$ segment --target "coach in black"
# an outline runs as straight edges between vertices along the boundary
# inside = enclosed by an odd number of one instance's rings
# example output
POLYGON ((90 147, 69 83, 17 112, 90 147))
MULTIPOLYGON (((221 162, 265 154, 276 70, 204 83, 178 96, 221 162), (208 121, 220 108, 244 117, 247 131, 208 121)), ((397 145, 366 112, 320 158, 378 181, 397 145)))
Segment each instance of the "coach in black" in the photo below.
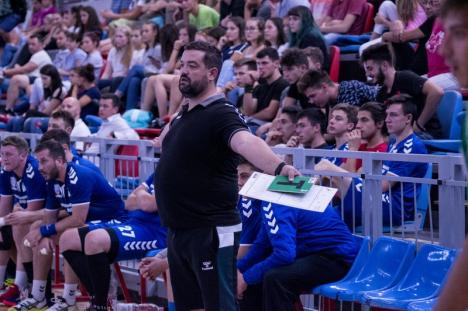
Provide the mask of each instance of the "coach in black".
POLYGON ((195 41, 186 46, 181 59, 182 66, 179 88, 187 101, 181 112, 160 135, 162 154, 155 174, 155 189, 159 212, 165 225, 169 228, 168 241, 168 257, 176 307, 178 311, 199 309, 212 310, 236 310, 236 257, 239 241, 239 233, 241 229, 240 219, 236 211, 237 193, 237 171, 238 153, 266 173, 287 175, 291 178, 300 173, 293 167, 285 164, 274 154, 264 141, 249 132, 241 115, 221 94, 217 93, 215 84, 221 65, 221 56, 216 48, 206 43, 195 41))

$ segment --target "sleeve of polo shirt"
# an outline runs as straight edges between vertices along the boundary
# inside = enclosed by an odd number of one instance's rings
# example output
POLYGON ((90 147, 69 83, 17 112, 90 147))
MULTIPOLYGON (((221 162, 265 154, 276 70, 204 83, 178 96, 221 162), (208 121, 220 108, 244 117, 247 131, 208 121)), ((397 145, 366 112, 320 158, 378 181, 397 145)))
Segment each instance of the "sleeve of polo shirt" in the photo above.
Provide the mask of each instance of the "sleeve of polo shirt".
POLYGON ((2 169, 0 172, 0 195, 3 196, 11 196, 12 194, 9 176, 9 174, 2 169))
POLYGON ((216 137, 221 138, 224 143, 228 146, 230 145, 230 141, 233 135, 239 131, 248 130, 248 128, 245 122, 244 118, 237 108, 228 103, 224 104, 216 111, 216 115, 213 118, 213 124, 216 137))

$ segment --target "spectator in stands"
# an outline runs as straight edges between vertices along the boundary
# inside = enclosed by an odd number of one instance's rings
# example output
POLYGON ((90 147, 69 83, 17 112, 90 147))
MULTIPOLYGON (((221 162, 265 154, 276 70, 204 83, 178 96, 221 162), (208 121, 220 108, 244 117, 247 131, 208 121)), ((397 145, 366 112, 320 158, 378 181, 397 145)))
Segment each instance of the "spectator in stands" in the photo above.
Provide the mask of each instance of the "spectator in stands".
MULTIPOLYGON (((32 298, 28 298, 22 301, 18 307, 31 308, 43 306, 45 302, 39 289, 44 283, 50 266, 55 245, 65 231, 74 228, 88 226, 89 230, 105 227, 109 223, 126 220, 128 214, 124 209, 124 205, 119 195, 110 185, 104 176, 84 166, 67 161, 63 146, 55 140, 48 140, 38 145, 35 150, 39 162, 41 172, 48 183, 48 199, 46 208, 48 211, 40 222, 36 223, 34 227, 25 238, 33 249, 38 261, 35 265, 35 279, 32 298), (59 219, 58 214, 61 209, 65 209, 65 217, 59 219), (56 191, 57 187, 63 187, 64 192, 56 191), (101 224, 89 224, 93 221, 97 221, 101 224)), ((64 269, 65 275, 64 299, 69 305, 73 305, 78 282, 68 266, 64 269)), ((68 263, 73 262, 74 253, 66 242, 60 239, 60 249, 68 263)), ((91 295, 94 295, 93 289, 87 280, 82 280, 91 295)), ((85 259, 79 258, 82 264, 85 259)))
POLYGON ((33 54, 28 62, 22 66, 16 65, 12 68, 8 69, 3 69, 2 74, 5 77, 11 77, 11 79, 8 83, 6 78, 2 84, 2 90, 4 90, 8 87, 5 107, 6 111, 12 113, 21 90, 25 90, 27 94, 30 94, 30 84, 39 76, 41 67, 52 63, 51 59, 45 50, 42 42, 42 38, 37 35, 32 35, 28 40, 28 49, 33 54))
POLYGON ((334 0, 328 12, 328 16, 323 20, 321 25, 319 25, 322 32, 326 34, 325 39, 327 45, 334 45, 339 38, 343 35, 349 34, 352 35, 357 35, 362 33, 363 28, 367 11, 367 0, 334 0))
MULTIPOLYGON (((68 112, 74 120, 74 126, 69 134, 72 138, 89 137, 91 133, 88 127, 80 117, 81 112, 81 108, 80 103, 75 97, 69 97, 64 99, 61 106, 63 111, 68 112)), ((78 153, 83 153, 85 150, 85 144, 82 142, 75 142, 75 148, 78 153)))
POLYGON ((4 0, 0 5, 0 30, 6 33, 11 31, 19 24, 24 21, 27 11, 27 4, 25 0, 4 0))
POLYGON ((274 48, 268 47, 257 53, 257 69, 258 75, 251 73, 249 75, 251 79, 248 85, 244 86, 245 92, 243 99, 242 109, 245 115, 248 116, 248 124, 254 129, 260 125, 273 120, 277 113, 279 108, 281 92, 288 86, 287 81, 283 79, 279 70, 279 54, 274 48), (254 87, 254 83, 258 83, 258 85, 254 87))
POLYGON ((74 127, 74 119, 70 113, 64 110, 59 110, 54 112, 49 120, 47 130, 48 131, 52 129, 60 129, 65 131, 69 134, 71 133, 74 127))
POLYGON ((288 13, 288 27, 290 32, 289 47, 296 47, 302 49, 311 46, 320 48, 324 57, 324 64, 328 67, 328 50, 320 30, 315 23, 311 11, 307 7, 299 6, 291 9, 288 13))
POLYGON ((64 80, 69 80, 69 75, 71 70, 82 65, 87 56, 86 52, 85 52, 79 47, 81 43, 81 39, 78 34, 67 32, 66 35, 66 47, 68 52, 65 57, 64 62, 62 66, 57 66, 58 71, 64 80))
POLYGON ((101 78, 98 82, 98 88, 102 90, 103 88, 110 87, 110 92, 114 92, 127 74, 129 69, 131 66, 133 58, 133 49, 131 43, 131 29, 127 26, 123 26, 116 29, 113 37, 112 38, 112 42, 113 46, 110 51, 107 60, 107 64, 101 78))
POLYGON ((79 11, 81 28, 78 33, 79 37, 82 38, 85 33, 88 32, 93 32, 97 34, 100 39, 102 36, 102 31, 100 22, 96 11, 93 7, 89 6, 82 6, 79 11))
POLYGON ((299 6, 303 6, 309 9, 310 7, 310 2, 307 0, 269 0, 267 1, 263 1, 262 4, 258 10, 257 15, 265 19, 272 17, 278 17, 283 19, 287 17, 288 13, 291 9, 299 6))
MULTIPOLYGON (((468 64, 466 56, 468 52, 468 22, 466 18, 468 14, 468 2, 461 0, 446 0, 441 11, 441 17, 444 25, 445 33, 444 41, 442 45, 442 54, 446 62, 450 67, 452 72, 458 80, 462 88, 468 88, 468 64)), ((468 297, 464 294, 468 289, 468 240, 465 240, 463 249, 452 269, 449 277, 434 309, 435 311, 454 310, 464 310, 468 308, 468 297)), ((466 127, 463 137, 463 149, 465 160, 465 165, 468 165, 468 145, 466 131, 466 127)), ((465 117, 464 124, 467 124, 466 115, 465 117)))
MULTIPOLYGON (((410 96, 403 94, 394 96, 388 99, 385 122, 389 133, 393 138, 389 143, 387 152, 392 153, 419 154, 427 154, 426 147, 413 131, 413 124, 417 109, 410 96)), ((401 184, 395 181, 382 180, 381 184, 382 190, 383 226, 391 225, 396 226, 401 225, 402 221, 413 220, 415 214, 414 209, 415 198, 419 196, 421 184, 405 183, 401 184)), ((350 226, 360 226, 362 217, 362 179, 346 177, 331 177, 332 184, 339 189, 337 196, 343 196, 344 220, 350 226)), ((427 163, 404 162, 398 161, 383 161, 383 175, 423 178, 427 170, 427 163)), ((347 171, 323 159, 314 169, 319 170, 347 173, 347 171)))
POLYGON ((143 57, 143 63, 140 65, 135 65, 131 67, 126 77, 120 84, 118 88, 114 94, 120 98, 126 97, 126 111, 137 107, 140 100, 141 87, 141 83, 144 78, 160 73, 164 69, 161 51, 161 46, 159 43, 159 30, 158 26, 150 22, 146 22, 142 28, 142 40, 146 46, 143 57))
POLYGON ((430 16, 421 26, 410 31, 399 32, 395 31, 385 33, 382 37, 384 41, 390 42, 394 42, 395 50, 397 54, 396 60, 401 69, 409 69, 421 75, 426 75, 433 82, 445 90, 459 90, 459 85, 439 52, 442 45, 442 39, 444 36, 444 31, 442 23, 440 19, 437 15, 439 11, 440 1, 427 1, 426 10, 430 16), (413 52, 412 46, 408 46, 408 42, 411 42, 418 39, 419 43, 416 52, 413 52))
MULTIPOLYGON (((67 251, 74 253, 68 256, 70 264, 73 270, 81 280, 89 279, 94 294, 93 299, 93 307, 105 307, 99 310, 107 310, 108 293, 111 279, 111 271, 110 264, 117 261, 139 259, 145 256, 148 251, 166 248, 167 230, 161 223, 154 194, 154 173, 147 178, 145 183, 136 188, 129 196, 125 202, 125 209, 129 211, 129 218, 121 223, 95 229, 88 227, 67 230, 60 239, 68 246, 67 251), (127 246, 131 243, 142 243, 142 247, 137 248, 127 246), (87 265, 83 265, 83 259, 87 258, 87 265)), ((65 298, 59 297, 56 303, 64 307, 70 307, 65 298)))
POLYGON ((235 51, 242 52, 246 49, 248 45, 245 41, 245 23, 243 18, 236 16, 228 18, 226 25, 226 34, 219 41, 218 49, 222 52, 222 57, 223 62, 231 58, 235 51))
POLYGON ((67 96, 75 97, 80 101, 81 109, 81 117, 83 118, 88 115, 97 115, 98 111, 98 102, 101 96, 100 90, 96 87, 95 82, 94 67, 90 64, 87 65, 83 66, 73 69, 70 75, 72 86, 67 96))
MULTIPOLYGON (((42 218, 42 210, 47 194, 46 187, 46 183, 39 170, 38 161, 29 154, 29 147, 27 142, 22 138, 18 136, 8 136, 2 140, 0 150, 2 161, 2 167, 5 172, 2 176, 1 189, 1 196, 12 197, 13 207, 11 213, 4 217, 6 225, 11 225, 12 233, 17 250, 15 283, 10 286, 0 296, 0 302, 10 304, 16 304, 20 297, 20 292, 28 286, 28 282, 32 282, 33 272, 32 254, 29 248, 24 245, 23 240, 30 230, 31 223, 42 218)), ((43 290, 41 295, 45 295, 45 290, 43 290)), ((45 289, 45 280, 43 285, 45 289)), ((32 294, 36 295, 36 291, 32 294)))
POLYGON ((285 33, 282 19, 278 17, 273 17, 266 20, 264 33, 266 44, 278 50, 280 57, 284 51, 288 46, 287 37, 285 33))
MULTIPOLYGON (((385 31, 404 31, 402 30, 410 31, 420 26, 427 18, 426 14, 423 7, 418 0, 402 1, 394 2, 387 0, 382 2, 375 17, 375 24, 371 38, 372 39, 380 38, 385 31)), ((369 45, 380 42, 380 40, 370 43, 369 45)))
POLYGON ((58 51, 56 51, 55 56, 52 57, 52 61, 53 65, 57 68, 60 68, 65 67, 65 62, 67 55, 68 57, 69 52, 67 48, 67 30, 63 29, 62 29, 56 33, 54 37, 56 46, 58 51))
POLYGON ((259 235, 247 254, 238 261, 238 292, 241 310, 295 310, 295 304, 303 292, 309 291, 319 285, 337 281, 346 275, 357 254, 359 246, 355 239, 331 205, 327 207, 323 213, 309 211, 282 205, 263 202, 262 207, 262 225, 259 235))
POLYGON ((104 61, 100 52, 98 48, 100 40, 98 36, 95 32, 86 32, 83 36, 81 47, 86 54, 86 58, 83 60, 82 65, 91 64, 94 68, 95 80, 98 80, 103 69, 104 61))
POLYGON ((214 9, 208 6, 199 3, 199 0, 182 0, 182 7, 185 14, 188 14, 189 22, 190 24, 195 26, 198 30, 202 30, 206 28, 218 26, 219 22, 219 13, 214 9))
POLYGON ((375 83, 382 86, 377 96, 377 102, 385 102, 386 99, 396 94, 404 93, 412 96, 414 101, 417 106, 417 114, 413 124, 415 133, 427 133, 433 137, 441 137, 440 125, 434 116, 444 91, 434 83, 410 71, 397 71, 394 66, 394 57, 388 44, 380 44, 371 46, 365 50, 361 56, 361 60, 364 66, 367 76, 375 83))
POLYGON ((217 47, 222 36, 223 37, 225 35, 226 31, 223 27, 219 26, 214 27, 208 28, 203 31, 205 34, 207 42, 211 44, 212 45, 217 47))
POLYGON ((248 47, 240 54, 236 54, 237 57, 255 58, 256 54, 265 47, 264 33, 265 23, 262 19, 256 18, 252 18, 246 21, 245 36, 246 40, 248 43, 248 47))
POLYGON ((38 27, 43 25, 44 24, 44 20, 47 15, 57 13, 57 9, 54 5, 54 1, 50 0, 38 0, 40 7, 38 11, 33 14, 30 27, 38 27))
POLYGON ((144 12, 143 10, 145 1, 129 0, 117 0, 112 4, 111 9, 104 10, 100 12, 101 16, 107 21, 111 32, 111 34, 118 28, 125 26, 130 27, 134 26, 138 21, 141 16, 144 12))
POLYGON ((266 135, 265 141, 268 145, 278 147, 285 147, 290 138, 295 134, 296 130, 296 126, 300 109, 296 106, 287 106, 280 109, 280 112, 277 118, 273 121, 271 126, 266 135))
MULTIPOLYGON (((113 94, 102 94, 99 104, 99 117, 104 121, 94 136, 96 137, 105 138, 111 138, 132 140, 139 140, 139 136, 128 124, 122 117, 120 113, 120 100, 113 94)), ((94 143, 87 149, 86 153, 96 154, 99 150, 99 143, 94 143)))
MULTIPOLYGON (((251 79, 249 75, 252 72, 257 72, 257 65, 254 59, 242 58, 234 63, 234 72, 235 80, 228 83, 222 89, 223 93, 227 94, 228 93, 237 87, 243 89, 247 85, 251 84, 251 79)), ((236 106, 242 106, 243 95, 241 95, 236 103, 235 102, 236 106)))
POLYGON ((323 21, 327 17, 329 13, 329 9, 330 9, 333 3, 333 0, 315 0, 311 1, 311 10, 313 14, 314 19, 317 25, 322 25, 323 21))
POLYGON ((282 106, 285 107, 299 105, 302 109, 306 109, 310 107, 307 97, 303 94, 299 92, 297 85, 298 81, 304 74, 308 70, 309 62, 306 54, 303 50, 296 48, 288 48, 284 53, 281 59, 280 63, 283 74, 284 79, 289 83, 289 88, 286 95, 282 101, 282 106))
POLYGON ((54 66, 49 64, 41 68, 40 72, 41 76, 40 83, 34 82, 30 100, 29 110, 21 117, 15 117, 10 120, 10 122, 15 122, 10 129, 13 131, 23 131, 31 133, 43 133, 47 128, 47 122, 49 117, 54 111, 58 109, 66 95, 66 89, 63 85, 59 74, 57 70, 54 66), (21 118, 24 122, 24 127, 21 123, 21 118))
POLYGON ((190 42, 194 41, 195 36, 197 29, 193 25, 187 24, 182 24, 178 30, 178 39, 174 42, 172 50, 164 71, 167 73, 176 73, 179 66, 178 62, 184 50, 184 47, 190 42))
POLYGON ((298 82, 298 90, 302 93, 309 99, 309 103, 321 108, 331 107, 338 103, 347 103, 351 105, 359 106, 368 101, 375 101, 379 87, 377 86, 371 86, 359 81, 343 81, 339 83, 334 83, 326 73, 322 71, 309 70, 298 82))
POLYGON ((324 56, 322 52, 319 48, 315 47, 308 47, 304 49, 303 50, 306 55, 308 59, 308 66, 310 70, 314 70, 318 71, 323 70, 325 65, 324 60, 324 56))
MULTIPOLYGON (((387 152, 387 146, 385 120, 386 114, 385 107, 383 104, 375 102, 368 102, 359 107, 359 110, 357 114, 357 120, 356 129, 348 133, 346 138, 349 150, 354 151, 383 152, 387 152)), ((360 171, 362 164, 362 159, 356 159, 348 158, 342 167, 347 170, 353 172, 360 171)))
POLYGON ((135 65, 141 65, 143 62, 143 55, 145 51, 146 45, 142 40, 141 30, 141 26, 136 28, 132 29, 131 36, 131 43, 133 48, 132 63, 132 67, 135 65))
MULTIPOLYGON (((327 119, 325 114, 320 109, 314 108, 310 108, 300 112, 297 117, 298 119, 296 125, 296 135, 292 135, 285 146, 295 148, 300 147, 308 149, 330 149, 330 146, 326 142, 324 136, 327 125, 327 119)), ((292 164, 292 160, 291 156, 286 156, 285 161, 292 164)), ((315 157, 315 163, 320 162, 320 157, 315 157)), ((309 167, 309 162, 305 164, 309 167)))

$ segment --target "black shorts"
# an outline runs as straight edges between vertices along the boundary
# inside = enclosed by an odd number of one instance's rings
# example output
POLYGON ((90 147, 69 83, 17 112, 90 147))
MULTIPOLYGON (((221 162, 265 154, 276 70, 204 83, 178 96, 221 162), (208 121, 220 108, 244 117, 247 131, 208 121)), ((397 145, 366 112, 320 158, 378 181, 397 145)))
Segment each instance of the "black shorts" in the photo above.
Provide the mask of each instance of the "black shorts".
POLYGON ((168 259, 175 304, 178 311, 204 308, 207 311, 216 311, 221 310, 226 311, 238 309, 236 300, 237 276, 236 258, 239 245, 240 232, 232 232, 224 233, 223 228, 210 227, 180 230, 168 230, 168 259))

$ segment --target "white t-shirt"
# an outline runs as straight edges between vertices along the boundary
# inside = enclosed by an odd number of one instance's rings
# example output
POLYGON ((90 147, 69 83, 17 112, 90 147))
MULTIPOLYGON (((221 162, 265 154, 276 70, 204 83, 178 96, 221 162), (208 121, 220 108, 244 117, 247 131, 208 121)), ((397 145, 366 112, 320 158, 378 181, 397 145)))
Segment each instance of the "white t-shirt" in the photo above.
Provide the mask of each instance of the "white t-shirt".
POLYGON ((129 68, 126 67, 122 62, 124 51, 123 49, 119 50, 113 47, 110 51, 108 55, 108 62, 110 65, 112 69, 112 73, 111 78, 120 77, 125 77, 127 73, 129 68))
MULTIPOLYGON (((75 120, 75 124, 70 134, 71 137, 89 137, 91 134, 90 130, 80 117, 79 119, 75 120)), ((76 142, 75 144, 75 148, 79 151, 84 151, 84 142, 76 142)))
POLYGON ((89 54, 88 54, 84 61, 82 65, 92 64, 94 68, 94 73, 96 80, 99 79, 100 74, 103 66, 103 60, 102 56, 98 50, 96 50, 89 54))
POLYGON ((135 65, 142 65, 143 63, 143 57, 145 53, 145 48, 138 50, 133 50, 132 59, 130 66, 130 68, 135 65))
POLYGON ((34 53, 31 57, 29 61, 37 65, 38 67, 33 71, 28 74, 29 77, 39 77, 40 75, 40 69, 44 66, 48 64, 52 64, 52 60, 48 54, 45 50, 41 50, 41 51, 34 53))

